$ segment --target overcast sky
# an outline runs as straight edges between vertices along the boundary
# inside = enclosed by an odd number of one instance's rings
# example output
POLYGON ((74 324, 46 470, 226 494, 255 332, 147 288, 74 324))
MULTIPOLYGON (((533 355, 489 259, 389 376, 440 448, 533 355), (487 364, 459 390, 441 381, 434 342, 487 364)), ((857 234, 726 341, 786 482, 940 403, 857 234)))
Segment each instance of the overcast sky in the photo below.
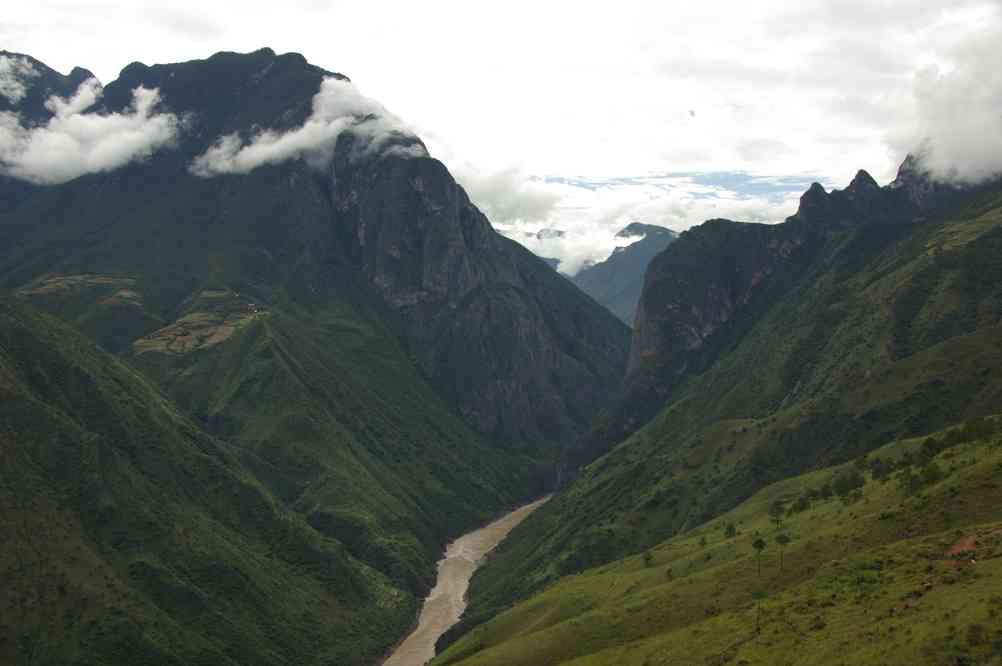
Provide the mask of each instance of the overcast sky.
POLYGON ((866 168, 882 183, 891 179, 899 161, 923 139, 934 141, 937 168, 962 179, 992 173, 1002 151, 1002 84, 998 43, 1002 43, 1002 2, 968 1, 704 2, 450 2, 188 2, 11 2, 0 18, 0 47, 30 54, 64 73, 79 64, 109 83, 133 59, 149 64, 206 57, 219 50, 250 51, 264 46, 303 53, 311 62, 351 77, 360 90, 407 123, 448 166, 501 230, 541 253, 563 258, 565 271, 609 253, 617 230, 632 220, 683 229, 711 217, 777 222, 795 210, 797 198, 812 180, 843 188, 858 168, 866 168), (536 240, 535 232, 547 226, 567 230, 565 237, 536 240))

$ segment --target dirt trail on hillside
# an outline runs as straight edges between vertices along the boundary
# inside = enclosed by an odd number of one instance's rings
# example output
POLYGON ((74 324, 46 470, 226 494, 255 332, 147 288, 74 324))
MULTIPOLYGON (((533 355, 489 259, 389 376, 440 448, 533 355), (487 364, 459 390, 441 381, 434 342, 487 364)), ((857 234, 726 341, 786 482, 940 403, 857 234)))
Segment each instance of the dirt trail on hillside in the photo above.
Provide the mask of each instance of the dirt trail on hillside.
POLYGON ((435 656, 435 643, 442 634, 458 622, 466 607, 466 595, 471 577, 484 557, 504 539, 510 531, 549 498, 547 497, 517 509, 486 526, 464 535, 449 545, 444 558, 439 561, 436 585, 424 602, 417 627, 394 651, 384 662, 382 666, 423 666, 435 656))

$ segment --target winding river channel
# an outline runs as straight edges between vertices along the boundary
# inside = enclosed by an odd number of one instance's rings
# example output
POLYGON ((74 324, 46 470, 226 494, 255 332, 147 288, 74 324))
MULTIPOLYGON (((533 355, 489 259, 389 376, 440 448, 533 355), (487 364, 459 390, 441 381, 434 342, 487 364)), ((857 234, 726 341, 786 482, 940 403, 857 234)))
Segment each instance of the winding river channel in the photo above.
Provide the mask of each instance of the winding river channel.
POLYGON ((466 595, 472 576, 484 557, 504 539, 511 530, 549 498, 547 497, 521 507, 485 526, 460 537, 448 545, 444 558, 439 561, 436 585, 424 601, 416 629, 402 642, 384 662, 382 666, 423 666, 435 656, 435 643, 442 634, 458 622, 466 607, 466 595))

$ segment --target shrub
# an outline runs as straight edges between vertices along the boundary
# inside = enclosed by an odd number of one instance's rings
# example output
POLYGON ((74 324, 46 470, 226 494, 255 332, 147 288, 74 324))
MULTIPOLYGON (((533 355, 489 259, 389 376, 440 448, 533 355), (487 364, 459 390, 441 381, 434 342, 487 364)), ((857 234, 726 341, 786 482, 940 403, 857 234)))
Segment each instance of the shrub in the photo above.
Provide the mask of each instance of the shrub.
POLYGON ((796 501, 791 505, 788 511, 788 514, 800 513, 809 509, 811 505, 811 502, 809 493, 805 493, 800 495, 796 501))
POLYGON ((845 498, 854 490, 861 488, 865 485, 865 479, 859 471, 853 467, 842 471, 837 474, 832 481, 832 490, 841 498, 845 498))
POLYGON ((892 465, 882 458, 875 457, 870 460, 869 466, 872 478, 875 480, 881 481, 886 480, 894 469, 892 465))

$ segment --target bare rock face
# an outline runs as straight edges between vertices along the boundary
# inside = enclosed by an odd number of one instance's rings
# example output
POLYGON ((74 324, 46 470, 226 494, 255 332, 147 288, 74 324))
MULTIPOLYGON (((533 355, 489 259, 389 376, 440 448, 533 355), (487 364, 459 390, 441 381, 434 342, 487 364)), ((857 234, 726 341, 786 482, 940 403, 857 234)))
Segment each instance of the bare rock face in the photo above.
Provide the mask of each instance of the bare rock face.
POLYGON ((425 374, 473 428, 499 443, 556 445, 569 443, 616 392, 626 359, 629 330, 523 247, 497 234, 440 162, 387 150, 380 156, 358 158, 350 134, 339 138, 331 181, 335 231, 350 261, 358 266, 368 286, 391 312, 404 343, 425 374))

